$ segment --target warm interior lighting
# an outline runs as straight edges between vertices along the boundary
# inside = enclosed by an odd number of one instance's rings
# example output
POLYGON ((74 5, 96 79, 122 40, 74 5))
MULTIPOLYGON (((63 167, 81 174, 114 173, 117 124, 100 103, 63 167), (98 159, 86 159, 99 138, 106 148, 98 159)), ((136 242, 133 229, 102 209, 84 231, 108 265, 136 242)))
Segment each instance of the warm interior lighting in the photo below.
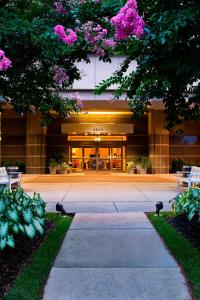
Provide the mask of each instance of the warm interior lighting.
POLYGON ((75 135, 73 136, 69 135, 68 137, 68 141, 94 141, 98 142, 103 141, 126 141, 127 139, 128 138, 124 135, 120 136, 121 135, 86 135, 75 135))
POLYGON ((78 113, 79 114, 94 115, 131 115, 133 114, 129 111, 89 111, 85 112, 87 111, 83 111, 78 113))
POLYGON ((102 141, 101 140, 100 136, 97 136, 94 140, 98 142, 98 141, 102 141))

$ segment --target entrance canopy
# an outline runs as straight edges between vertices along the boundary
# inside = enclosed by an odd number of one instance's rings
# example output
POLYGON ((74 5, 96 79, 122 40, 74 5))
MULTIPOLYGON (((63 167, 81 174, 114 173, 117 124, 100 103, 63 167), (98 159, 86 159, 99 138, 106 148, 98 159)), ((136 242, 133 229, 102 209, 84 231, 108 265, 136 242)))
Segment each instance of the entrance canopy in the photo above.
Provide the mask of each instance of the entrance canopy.
POLYGON ((63 123, 61 126, 61 130, 62 134, 83 134, 100 135, 98 134, 105 135, 105 134, 112 135, 118 135, 131 134, 134 132, 134 128, 133 124, 122 124, 102 123, 63 123))

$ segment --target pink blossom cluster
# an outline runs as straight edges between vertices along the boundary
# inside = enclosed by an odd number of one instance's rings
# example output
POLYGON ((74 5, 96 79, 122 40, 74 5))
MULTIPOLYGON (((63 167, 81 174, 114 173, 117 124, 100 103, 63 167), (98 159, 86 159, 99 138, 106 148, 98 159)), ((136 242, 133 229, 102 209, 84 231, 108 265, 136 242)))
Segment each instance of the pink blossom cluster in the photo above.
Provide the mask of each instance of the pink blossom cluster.
POLYGON ((6 71, 8 68, 12 66, 12 63, 10 59, 6 57, 4 51, 0 49, 0 71, 6 71))
MULTIPOLYGON (((78 2, 79 4, 83 4, 88 2, 88 0, 79 0, 78 2)), ((101 0, 91 0, 96 4, 97 4, 101 2, 101 0)))
POLYGON ((60 14, 66 14, 67 12, 63 5, 61 1, 57 0, 59 1, 55 1, 54 4, 56 12, 60 14))
POLYGON ((55 65, 53 69, 54 69, 54 73, 53 80, 54 80, 56 84, 60 84, 60 85, 68 83, 69 79, 69 76, 67 75, 65 70, 56 65, 55 65))
POLYGON ((85 35, 85 39, 88 43, 92 45, 93 51, 96 54, 101 57, 103 57, 105 54, 105 49, 111 48, 114 49, 116 45, 116 42, 112 39, 108 39, 107 37, 107 33, 108 35, 107 29, 101 27, 103 26, 99 25, 96 25, 91 21, 89 21, 83 25, 81 29, 84 33, 85 35))
POLYGON ((59 36, 62 41, 67 44, 71 46, 72 45, 77 41, 77 36, 75 32, 71 29, 66 29, 67 35, 65 32, 65 28, 61 25, 56 25, 54 28, 54 33, 59 36))
POLYGON ((121 8, 118 14, 111 19, 111 24, 115 25, 116 31, 116 32, 115 36, 117 40, 122 40, 126 39, 130 36, 135 36, 139 38, 140 37, 144 34, 144 22, 142 18, 139 15, 137 11, 137 4, 135 0, 128 0, 124 7, 121 8))
POLYGON ((83 107, 83 103, 78 92, 76 92, 74 93, 69 95, 69 98, 75 101, 76 101, 77 107, 80 109, 84 108, 83 107))

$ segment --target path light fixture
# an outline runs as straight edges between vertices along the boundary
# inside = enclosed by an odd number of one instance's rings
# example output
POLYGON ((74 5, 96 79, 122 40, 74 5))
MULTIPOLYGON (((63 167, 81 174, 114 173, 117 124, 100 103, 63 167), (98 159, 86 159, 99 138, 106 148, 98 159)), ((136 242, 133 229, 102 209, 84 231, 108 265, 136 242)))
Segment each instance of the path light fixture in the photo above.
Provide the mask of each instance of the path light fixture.
POLYGON ((164 202, 158 201, 155 206, 156 208, 156 213, 158 217, 161 209, 162 210, 164 206, 163 203, 164 202))
POLYGON ((64 208, 62 204, 58 203, 56 205, 56 211, 62 214, 62 216, 74 216, 74 214, 72 213, 67 213, 64 208))

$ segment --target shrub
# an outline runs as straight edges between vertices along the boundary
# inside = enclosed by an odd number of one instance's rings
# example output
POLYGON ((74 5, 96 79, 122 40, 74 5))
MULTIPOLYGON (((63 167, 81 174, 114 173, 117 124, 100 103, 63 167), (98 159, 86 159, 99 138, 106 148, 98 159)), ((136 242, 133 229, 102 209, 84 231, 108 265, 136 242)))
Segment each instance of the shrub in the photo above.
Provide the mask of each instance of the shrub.
POLYGON ((0 191, 0 250, 2 250, 8 246, 14 248, 15 246, 15 236, 21 234, 26 236, 32 240, 36 235, 38 233, 42 235, 44 233, 45 213, 45 204, 38 193, 34 193, 33 198, 27 195, 22 188, 19 188, 15 191, 11 191, 6 188, 1 188, 0 191))
POLYGON ((51 159, 49 163, 49 167, 55 167, 59 166, 58 162, 56 160, 52 159, 51 159))
POLYGON ((192 188, 187 191, 179 194, 172 200, 169 202, 171 202, 174 209, 177 214, 186 214, 190 222, 191 221, 192 221, 195 216, 195 220, 196 218, 199 223, 200 221, 200 189, 194 188, 195 189, 192 188))
POLYGON ((149 158, 146 156, 138 156, 137 160, 137 164, 140 166, 145 169, 149 169, 151 165, 149 158))
POLYGON ((23 161, 19 161, 19 160, 14 162, 6 161, 2 161, 1 166, 3 166, 7 168, 7 167, 11 167, 15 166, 18 167, 18 171, 24 173, 26 172, 26 166, 24 162, 23 161))
POLYGON ((173 159, 172 161, 172 165, 171 172, 174 173, 177 171, 182 171, 183 165, 185 165, 185 162, 180 158, 176 158, 178 159, 173 159))
POLYGON ((129 161, 128 163, 127 161, 127 169, 135 169, 136 167, 135 163, 133 161, 129 161))

